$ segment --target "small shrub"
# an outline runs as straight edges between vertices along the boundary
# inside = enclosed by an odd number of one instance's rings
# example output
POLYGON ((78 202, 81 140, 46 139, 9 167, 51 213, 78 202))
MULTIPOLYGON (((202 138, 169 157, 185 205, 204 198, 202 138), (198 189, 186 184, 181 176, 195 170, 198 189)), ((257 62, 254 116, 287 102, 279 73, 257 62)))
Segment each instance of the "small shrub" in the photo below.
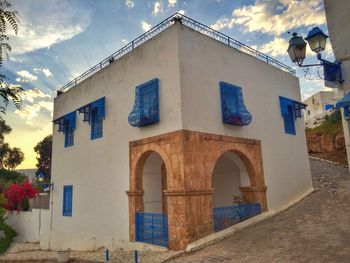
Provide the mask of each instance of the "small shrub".
POLYGON ((17 234, 16 231, 11 228, 11 227, 4 223, 0 223, 0 231, 3 231, 4 233, 4 237, 0 239, 0 254, 4 253, 8 248, 17 234))

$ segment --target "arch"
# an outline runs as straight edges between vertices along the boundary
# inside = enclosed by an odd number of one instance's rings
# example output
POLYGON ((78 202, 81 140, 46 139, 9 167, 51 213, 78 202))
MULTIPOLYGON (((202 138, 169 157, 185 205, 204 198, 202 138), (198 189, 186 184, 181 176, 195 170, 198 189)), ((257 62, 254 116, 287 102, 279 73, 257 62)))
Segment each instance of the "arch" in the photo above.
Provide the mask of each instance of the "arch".
POLYGON ((212 178, 211 183, 212 183, 211 187, 213 190, 213 207, 222 207, 231 206, 234 201, 242 200, 242 196, 241 187, 251 187, 251 181, 245 164, 237 154, 231 151, 227 151, 221 155, 215 163, 213 172, 211 178, 212 178))
POLYGON ((214 173, 215 166, 218 161, 225 153, 230 152, 231 152, 237 155, 243 163, 247 171, 249 178, 250 182, 250 186, 252 186, 253 187, 259 185, 257 172, 253 163, 253 158, 250 153, 249 151, 241 150, 233 147, 229 145, 225 145, 227 146, 222 147, 219 151, 215 153, 213 160, 215 160, 211 165, 209 172, 209 185, 211 185, 213 173, 214 173))
POLYGON ((132 171, 130 179, 130 189, 132 189, 135 191, 142 191, 142 174, 144 165, 148 157, 153 153, 155 153, 159 155, 162 159, 164 163, 166 172, 167 172, 167 183, 172 174, 171 164, 167 155, 163 150, 162 148, 157 145, 153 144, 148 144, 150 145, 143 145, 142 150, 139 151, 134 160, 134 163, 131 163, 131 171, 132 171))

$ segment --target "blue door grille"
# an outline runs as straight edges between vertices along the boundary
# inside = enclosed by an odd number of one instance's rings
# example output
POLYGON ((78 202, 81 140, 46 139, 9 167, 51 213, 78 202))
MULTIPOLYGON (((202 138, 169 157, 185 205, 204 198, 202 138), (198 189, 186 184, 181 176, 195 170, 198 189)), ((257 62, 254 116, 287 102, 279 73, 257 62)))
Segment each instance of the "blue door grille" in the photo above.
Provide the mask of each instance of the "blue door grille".
POLYGON ((166 214, 144 213, 136 212, 136 219, 135 223, 136 227, 136 241, 141 242, 147 243, 164 247, 168 247, 168 218, 166 214))
POLYGON ((261 205, 259 204, 238 204, 240 205, 235 205, 231 206, 216 208, 213 209, 214 225, 214 230, 215 232, 220 231, 239 222, 247 219, 261 213, 261 205))

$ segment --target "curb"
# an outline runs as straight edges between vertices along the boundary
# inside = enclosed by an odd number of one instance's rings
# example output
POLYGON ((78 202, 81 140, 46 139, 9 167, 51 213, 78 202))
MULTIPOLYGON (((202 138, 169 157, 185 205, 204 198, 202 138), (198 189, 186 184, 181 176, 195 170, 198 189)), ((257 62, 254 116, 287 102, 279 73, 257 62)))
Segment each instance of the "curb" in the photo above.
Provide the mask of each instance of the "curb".
POLYGON ((223 230, 209 235, 205 237, 195 241, 187 245, 186 249, 166 260, 157 263, 164 263, 188 253, 194 252, 202 249, 223 239, 232 235, 240 230, 264 221, 270 218, 279 214, 295 205, 315 191, 312 188, 307 191, 301 195, 285 205, 278 209, 265 212, 252 218, 246 220, 242 222, 223 230))
POLYGON ((308 159, 316 160, 327 163, 335 165, 339 165, 347 167, 349 166, 336 162, 325 159, 320 158, 311 156, 307 156, 310 158, 308 159))

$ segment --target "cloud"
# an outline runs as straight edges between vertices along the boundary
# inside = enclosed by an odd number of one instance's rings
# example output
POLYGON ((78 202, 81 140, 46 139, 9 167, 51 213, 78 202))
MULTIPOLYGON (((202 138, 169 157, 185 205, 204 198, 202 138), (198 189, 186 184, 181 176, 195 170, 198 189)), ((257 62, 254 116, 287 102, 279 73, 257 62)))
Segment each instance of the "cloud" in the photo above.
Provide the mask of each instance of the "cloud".
POLYGON ((142 28, 145 32, 151 29, 151 24, 150 24, 143 20, 142 22, 141 20, 141 26, 142 28))
MULTIPOLYGON (((25 70, 23 70, 15 72, 18 73, 16 74, 24 78, 29 81, 33 81, 38 79, 37 76, 34 75, 25 70)), ((16 80, 17 82, 17 79, 16 80)))
POLYGON ((168 0, 168 6, 170 7, 174 7, 176 5, 177 1, 178 0, 168 0))
POLYGON ((155 2, 154 3, 153 12, 152 10, 153 15, 157 15, 161 12, 163 11, 163 2, 160 0, 155 2))
POLYGON ((49 69, 43 68, 33 68, 33 71, 36 72, 41 72, 47 77, 49 77, 53 75, 49 69))
POLYGON ((247 32, 261 32, 273 35, 279 35, 288 31, 289 30, 303 26, 308 27, 314 25, 320 25, 326 23, 322 0, 295 1, 283 0, 264 1, 258 0, 254 5, 246 6, 232 10, 232 17, 221 17, 211 26, 217 30, 227 27, 230 28, 237 25, 243 26, 247 32))
POLYGON ((127 39, 123 39, 121 40, 123 44, 127 44, 128 42, 128 40, 127 39))
POLYGON ((39 113, 43 111, 47 111, 50 115, 51 119, 53 116, 53 102, 50 95, 44 93, 35 87, 34 89, 29 90, 25 91, 24 95, 22 97, 24 103, 23 104, 20 110, 15 110, 15 114, 19 115, 22 119, 26 119, 25 120, 28 125, 34 125, 34 124, 33 120, 37 117, 39 117, 39 113), (41 98, 41 100, 37 101, 39 100, 36 98, 41 98), (49 99, 50 97, 50 100, 46 100, 49 99))
POLYGON ((37 117, 40 110, 41 110, 41 106, 37 104, 32 104, 34 105, 27 105, 23 107, 19 110, 15 110, 15 114, 17 114, 22 118, 26 120, 26 123, 32 125, 33 123, 31 120, 36 117, 37 117))
POLYGON ((185 15, 185 10, 178 10, 177 13, 179 13, 183 15, 185 15))
POLYGON ((133 8, 134 6, 134 1, 132 0, 126 0, 125 3, 126 7, 129 8, 133 8))
POLYGON ((36 98, 51 98, 51 96, 47 94, 46 94, 39 89, 37 88, 32 88, 34 89, 25 90, 23 94, 22 96, 21 94, 22 100, 27 101, 31 103, 33 103, 36 98))
POLYGON ((91 20, 91 11, 87 9, 77 5, 77 2, 71 1, 49 0, 45 4, 30 1, 20 1, 13 3, 13 8, 20 11, 20 23, 18 35, 15 35, 14 32, 9 31, 10 39, 13 54, 21 54, 42 48, 47 48, 54 44, 62 42, 71 38, 85 31, 91 20))
POLYGON ((258 50, 264 53, 270 54, 272 56, 286 55, 287 53, 288 45, 289 45, 288 41, 280 37, 275 37, 273 40, 257 48, 258 50))

